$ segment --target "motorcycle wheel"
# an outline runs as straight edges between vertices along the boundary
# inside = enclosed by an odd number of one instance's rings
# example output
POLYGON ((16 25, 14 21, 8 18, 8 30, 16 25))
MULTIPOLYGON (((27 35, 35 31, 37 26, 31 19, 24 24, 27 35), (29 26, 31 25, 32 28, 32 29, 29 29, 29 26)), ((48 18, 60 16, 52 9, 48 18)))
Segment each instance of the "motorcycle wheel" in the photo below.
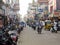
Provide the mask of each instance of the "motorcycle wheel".
POLYGON ((54 32, 57 33, 57 31, 54 32))
POLYGON ((40 31, 39 29, 38 34, 41 34, 41 30, 40 31))

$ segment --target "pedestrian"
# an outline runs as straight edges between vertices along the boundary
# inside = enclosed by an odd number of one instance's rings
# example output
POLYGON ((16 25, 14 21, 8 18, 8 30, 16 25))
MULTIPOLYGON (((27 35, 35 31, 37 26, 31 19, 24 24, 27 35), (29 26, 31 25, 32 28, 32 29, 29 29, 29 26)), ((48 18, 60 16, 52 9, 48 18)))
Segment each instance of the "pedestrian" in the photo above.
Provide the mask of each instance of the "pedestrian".
POLYGON ((50 31, 53 32, 54 32, 53 26, 54 28, 54 23, 55 22, 51 21, 51 27, 50 31))
POLYGON ((58 33, 57 32, 57 24, 56 20, 53 21, 52 32, 58 33))
POLYGON ((42 19, 41 23, 42 21, 42 27, 44 30, 45 23, 42 19))
POLYGON ((41 34, 43 25, 42 21, 40 20, 37 30, 38 34, 41 34))
POLYGON ((57 32, 57 23, 54 19, 54 28, 56 34, 57 32))
POLYGON ((32 25, 32 27, 35 31, 36 30, 36 26, 35 21, 32 25))
POLYGON ((58 31, 60 31, 60 20, 58 20, 58 31))

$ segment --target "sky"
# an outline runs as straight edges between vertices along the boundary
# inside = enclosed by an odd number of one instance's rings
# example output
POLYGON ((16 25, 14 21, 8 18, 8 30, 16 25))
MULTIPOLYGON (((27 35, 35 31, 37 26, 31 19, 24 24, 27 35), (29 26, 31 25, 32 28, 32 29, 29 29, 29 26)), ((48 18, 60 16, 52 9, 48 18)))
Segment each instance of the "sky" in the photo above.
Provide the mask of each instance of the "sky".
MULTIPOLYGON (((19 12, 22 16, 23 18, 26 13, 27 15, 27 10, 29 5, 27 4, 32 3, 32 0, 21 0, 19 1, 20 3, 20 11, 19 12)), ((35 1, 36 1, 37 0, 35 0, 35 1)))

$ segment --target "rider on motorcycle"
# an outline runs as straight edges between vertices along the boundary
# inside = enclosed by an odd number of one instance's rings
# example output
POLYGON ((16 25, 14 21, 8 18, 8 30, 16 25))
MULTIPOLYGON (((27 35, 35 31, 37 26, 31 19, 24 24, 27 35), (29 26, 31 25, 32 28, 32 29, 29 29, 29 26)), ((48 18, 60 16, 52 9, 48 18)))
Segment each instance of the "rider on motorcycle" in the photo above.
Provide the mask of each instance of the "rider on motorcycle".
POLYGON ((41 20, 40 20, 37 30, 39 35, 40 34, 41 34, 43 26, 43 24, 41 20))

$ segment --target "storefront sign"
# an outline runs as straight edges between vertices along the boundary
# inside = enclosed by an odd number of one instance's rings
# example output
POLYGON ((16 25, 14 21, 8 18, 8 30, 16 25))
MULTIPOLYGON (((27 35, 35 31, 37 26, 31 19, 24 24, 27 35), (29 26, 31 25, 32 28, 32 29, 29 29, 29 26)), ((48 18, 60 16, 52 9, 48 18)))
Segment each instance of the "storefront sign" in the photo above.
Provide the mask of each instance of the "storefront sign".
POLYGON ((39 12, 43 12, 43 9, 38 9, 39 12))
POLYGON ((54 16, 58 16, 57 17, 59 16, 59 12, 54 12, 54 16))

